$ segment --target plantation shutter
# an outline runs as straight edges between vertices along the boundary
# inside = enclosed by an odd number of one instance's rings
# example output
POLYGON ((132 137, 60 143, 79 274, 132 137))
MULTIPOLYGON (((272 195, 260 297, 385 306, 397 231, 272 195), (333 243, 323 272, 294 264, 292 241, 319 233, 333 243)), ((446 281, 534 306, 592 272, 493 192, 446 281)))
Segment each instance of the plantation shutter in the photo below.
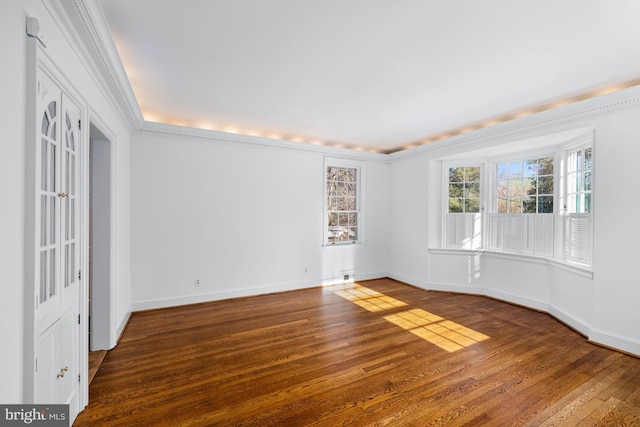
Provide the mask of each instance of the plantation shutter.
POLYGON ((482 248, 481 230, 482 226, 481 213, 449 213, 447 216, 447 231, 446 242, 448 248, 477 249, 482 248))
POLYGON ((593 242, 592 229, 592 217, 590 213, 585 213, 581 214, 575 213, 565 215, 565 257, 567 261, 590 265, 592 261, 592 246, 593 242))
POLYGON ((534 214, 535 219, 534 242, 536 255, 553 256, 554 252, 555 218, 553 214, 534 214))

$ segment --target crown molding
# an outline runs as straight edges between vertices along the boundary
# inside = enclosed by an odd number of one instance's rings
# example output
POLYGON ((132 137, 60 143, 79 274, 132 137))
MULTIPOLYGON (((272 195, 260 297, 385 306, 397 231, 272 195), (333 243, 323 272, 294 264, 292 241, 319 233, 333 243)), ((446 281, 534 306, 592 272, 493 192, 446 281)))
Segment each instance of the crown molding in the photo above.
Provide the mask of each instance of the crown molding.
POLYGON ((112 38, 105 16, 98 2, 94 0, 70 0, 61 2, 53 0, 42 0, 46 8, 50 11, 61 30, 107 100, 127 126, 131 132, 140 128, 144 120, 135 96, 112 38))
MULTIPOLYGON (((512 139, 529 138, 531 133, 553 126, 558 127, 565 125, 569 126, 578 121, 593 118, 627 108, 640 106, 640 85, 638 85, 604 95, 583 100, 567 105, 539 112, 526 117, 511 120, 467 133, 458 135, 413 148, 395 152, 389 154, 391 161, 423 154, 437 154, 450 150, 455 147, 457 151, 464 150, 474 150, 482 148, 483 143, 492 142, 498 139, 512 139)), ((584 123, 579 126, 585 127, 584 123)))
POLYGON ((388 154, 359 151, 349 148, 343 148, 305 143, 241 134, 235 134, 226 132, 188 127, 169 124, 150 122, 145 122, 135 134, 168 138, 176 138, 195 139, 236 145, 241 144, 270 149, 291 150, 301 151, 357 160, 371 161, 387 163, 389 159, 388 154))
POLYGON ((640 103, 640 85, 634 86, 601 96, 581 100, 571 104, 542 111, 528 116, 507 121, 419 146, 383 153, 373 153, 346 148, 324 146, 208 130, 145 122, 110 32, 104 13, 97 0, 42 0, 46 8, 53 14, 61 29, 111 105, 132 133, 178 136, 229 142, 237 142, 249 144, 332 154, 357 158, 396 160, 422 154, 432 154, 452 149, 477 149, 485 142, 499 138, 518 137, 551 126, 558 126, 597 116, 625 108, 636 106, 640 103))

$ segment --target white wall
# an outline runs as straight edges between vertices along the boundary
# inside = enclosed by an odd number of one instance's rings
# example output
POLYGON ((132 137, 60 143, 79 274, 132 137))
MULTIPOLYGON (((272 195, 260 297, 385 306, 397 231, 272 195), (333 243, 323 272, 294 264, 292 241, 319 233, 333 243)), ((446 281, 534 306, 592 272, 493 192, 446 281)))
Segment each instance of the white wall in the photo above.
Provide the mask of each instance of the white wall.
POLYGON ((121 317, 129 312, 130 304, 129 296, 130 278, 129 253, 129 139, 128 132, 83 64, 62 31, 43 2, 37 0, 5 1, 0 7, 0 44, 3 54, 3 64, 0 68, 0 91, 3 95, 0 101, 0 113, 2 117, 2 154, 0 158, 0 173, 5 184, 3 206, 0 223, 1 251, 0 283, 2 283, 3 295, 0 299, 0 321, 3 326, 0 337, 4 350, 0 352, 0 365, 5 367, 0 388, 0 403, 20 403, 24 400, 23 369, 25 336, 24 323, 26 304, 33 304, 24 298, 24 287, 34 285, 25 282, 25 255, 24 250, 25 228, 25 164, 26 92, 26 66, 27 62, 25 25, 27 16, 37 17, 40 24, 40 31, 47 39, 47 54, 59 68, 55 72, 63 77, 62 85, 80 95, 78 100, 86 113, 90 106, 117 137, 119 170, 120 175, 117 186, 118 222, 117 248, 118 256, 118 288, 121 317))
POLYGON ((324 155, 320 152, 263 147, 255 145, 182 136, 138 134, 132 137, 132 285, 134 310, 322 285, 324 280, 335 279, 344 270, 356 270, 356 278, 385 277, 387 272, 388 188, 388 165, 375 161, 365 161, 365 189, 366 241, 363 245, 323 248, 323 181, 324 155), (201 280, 199 288, 193 285, 196 278, 201 280))
POLYGON ((390 214, 390 276, 424 288, 484 294, 547 311, 597 342, 640 355, 640 284, 636 268, 639 253, 640 229, 637 224, 640 201, 634 194, 634 182, 640 150, 640 118, 639 88, 632 88, 618 94, 586 102, 583 113, 571 115, 569 111, 581 111, 577 105, 544 113, 543 125, 531 126, 511 124, 513 131, 498 132, 492 137, 487 130, 467 136, 410 152, 398 153, 392 162, 390 188, 392 203, 390 214), (438 159, 448 156, 458 156, 468 150, 488 150, 495 154, 498 144, 507 150, 521 140, 589 126, 595 126, 594 187, 594 251, 593 278, 583 272, 552 262, 481 252, 429 250, 440 247, 442 220, 442 168, 438 159), (630 99, 623 102, 612 101, 613 97, 630 99))
POLYGON ((0 103, 2 151, 0 158, 0 175, 5 185, 0 221, 0 281, 3 295, 0 299, 0 322, 3 326, 0 333, 3 349, 0 353, 0 366, 5 367, 0 388, 0 403, 18 403, 22 401, 23 333, 24 302, 23 297, 24 275, 23 237, 24 229, 24 157, 25 123, 26 41, 24 36, 25 18, 27 10, 33 9, 32 2, 13 2, 3 2, 0 15, 0 44, 3 54, 3 64, 0 68, 0 103))

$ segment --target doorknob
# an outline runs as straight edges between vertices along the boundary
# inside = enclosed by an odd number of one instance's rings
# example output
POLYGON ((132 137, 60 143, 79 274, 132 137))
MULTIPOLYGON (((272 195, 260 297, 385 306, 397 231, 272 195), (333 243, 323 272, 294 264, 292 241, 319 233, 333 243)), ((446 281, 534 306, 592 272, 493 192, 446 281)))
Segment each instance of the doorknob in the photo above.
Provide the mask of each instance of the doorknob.
POLYGON ((60 372, 57 374, 57 378, 61 378, 65 376, 65 374, 68 370, 68 367, 63 367, 60 372))

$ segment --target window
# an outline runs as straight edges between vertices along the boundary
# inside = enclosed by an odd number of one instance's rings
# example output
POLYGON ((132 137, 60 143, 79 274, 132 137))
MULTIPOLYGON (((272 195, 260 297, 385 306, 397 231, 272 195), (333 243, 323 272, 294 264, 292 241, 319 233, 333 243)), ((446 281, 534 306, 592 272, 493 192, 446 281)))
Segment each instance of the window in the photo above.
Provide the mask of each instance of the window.
POLYGON ((481 166, 456 166, 448 168, 448 207, 446 233, 446 246, 450 248, 476 249, 482 247, 482 241, 481 192, 481 166))
POLYGON ((360 195, 360 167, 355 165, 327 164, 325 168, 326 212, 325 242, 329 244, 350 243, 357 243, 361 238, 360 195))
POLYGON ((533 159, 497 164, 496 171, 496 182, 497 186, 496 193, 496 213, 553 213, 554 189, 554 157, 546 157, 537 159, 533 159))
POLYGON ((501 163, 496 164, 495 189, 493 212, 490 219, 491 236, 490 241, 490 248, 508 252, 523 253, 535 255, 554 256, 554 156, 545 156, 501 163))
POLYGON ((589 145, 568 150, 566 157, 566 183, 564 213, 565 217, 564 225, 565 229, 565 257, 567 261, 590 265, 592 261, 592 155, 592 149, 589 145))
POLYGON ((480 167, 455 167, 449 168, 449 204, 448 202, 449 212, 461 212, 476 213, 480 212, 480 167))
MULTIPOLYGON (((442 247, 453 249, 479 249, 550 258, 585 266, 592 266, 593 236, 593 130, 582 129, 558 145, 558 138, 542 137, 522 144, 527 151, 512 151, 498 158, 487 158, 474 162, 456 156, 455 160, 443 160, 442 185, 443 220, 442 247)), ((514 146, 504 147, 510 150, 519 150, 514 146)))

